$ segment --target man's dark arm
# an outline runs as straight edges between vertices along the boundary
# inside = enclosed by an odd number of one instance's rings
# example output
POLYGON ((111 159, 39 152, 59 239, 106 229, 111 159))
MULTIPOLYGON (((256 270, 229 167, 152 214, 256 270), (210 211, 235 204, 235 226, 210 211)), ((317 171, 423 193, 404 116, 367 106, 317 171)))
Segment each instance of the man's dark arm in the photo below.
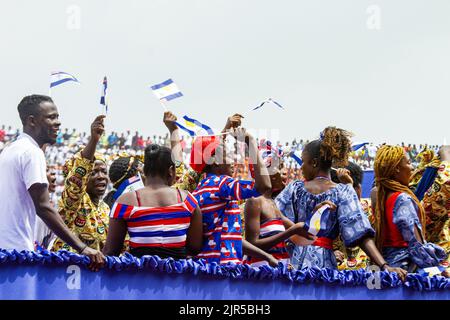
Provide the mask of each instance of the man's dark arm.
POLYGON ((51 205, 49 201, 49 196, 48 189, 46 184, 37 184, 32 185, 28 190, 31 197, 34 203, 36 210, 37 215, 41 218, 48 227, 61 239, 79 252, 83 250, 86 245, 68 229, 61 217, 57 212, 51 205))

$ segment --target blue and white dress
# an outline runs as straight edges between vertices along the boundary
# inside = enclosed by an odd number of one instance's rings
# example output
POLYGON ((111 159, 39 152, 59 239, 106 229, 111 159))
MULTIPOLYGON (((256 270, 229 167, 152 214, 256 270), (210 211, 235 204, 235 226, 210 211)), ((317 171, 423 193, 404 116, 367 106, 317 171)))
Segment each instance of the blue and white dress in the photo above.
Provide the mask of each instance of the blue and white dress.
POLYGON ((405 246, 383 246, 383 256, 390 266, 403 268, 411 272, 415 269, 416 265, 420 269, 438 266, 447 256, 444 249, 437 245, 428 242, 422 243, 417 240, 414 230, 416 226, 420 233, 422 233, 422 227, 418 217, 418 207, 411 197, 405 193, 400 193, 395 200, 392 215, 392 221, 388 221, 389 224, 393 224, 398 230, 405 243, 405 246))
MULTIPOLYGON (((275 199, 277 205, 281 212, 293 222, 303 222, 308 225, 315 207, 322 202, 326 200, 333 202, 337 207, 337 211, 322 215, 318 237, 324 238, 330 241, 336 239, 340 233, 346 247, 356 246, 364 237, 374 237, 375 233, 368 219, 361 206, 356 193, 351 185, 342 184, 338 184, 333 188, 325 192, 316 195, 307 191, 303 181, 298 181, 291 182, 275 199)), ((334 253, 331 247, 313 245, 306 246, 295 246, 291 251, 291 263, 294 268, 301 269, 307 267, 312 267, 337 269, 337 265, 334 253)))

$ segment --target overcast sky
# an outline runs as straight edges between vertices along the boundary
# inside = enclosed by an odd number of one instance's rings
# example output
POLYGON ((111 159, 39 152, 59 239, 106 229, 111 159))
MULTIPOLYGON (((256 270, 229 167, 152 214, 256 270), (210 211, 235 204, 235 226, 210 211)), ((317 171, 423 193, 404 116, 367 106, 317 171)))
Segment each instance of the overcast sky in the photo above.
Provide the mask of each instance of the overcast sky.
POLYGON ((20 124, 16 108, 22 96, 34 93, 48 94, 50 71, 64 71, 75 75, 83 84, 67 83, 53 89, 52 96, 59 109, 63 126, 88 130, 90 123, 102 110, 99 105, 101 82, 104 75, 108 75, 110 108, 107 123, 107 130, 140 130, 144 135, 166 133, 162 123, 162 108, 148 87, 172 77, 185 96, 169 103, 169 108, 180 117, 186 114, 216 128, 222 128, 227 115, 236 112, 245 114, 245 126, 254 129, 279 130, 279 140, 298 138, 314 139, 326 125, 336 125, 356 133, 355 141, 401 142, 442 144, 445 138, 450 139, 450 1, 389 0, 385 1, 337 0, 238 0, 66 1, 3 1, 0 8, 0 86, 2 94, 0 123, 15 126, 20 124), (284 111, 269 105, 257 111, 249 110, 267 97, 272 97, 285 106, 284 111))

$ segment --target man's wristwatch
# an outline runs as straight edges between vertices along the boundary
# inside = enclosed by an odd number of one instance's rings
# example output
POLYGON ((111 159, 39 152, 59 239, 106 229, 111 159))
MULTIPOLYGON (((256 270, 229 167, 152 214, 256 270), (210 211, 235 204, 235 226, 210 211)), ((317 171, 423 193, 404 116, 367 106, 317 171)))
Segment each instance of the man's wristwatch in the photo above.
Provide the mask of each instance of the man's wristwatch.
POLYGON ((80 254, 86 249, 88 245, 86 244, 79 250, 78 251, 80 254))

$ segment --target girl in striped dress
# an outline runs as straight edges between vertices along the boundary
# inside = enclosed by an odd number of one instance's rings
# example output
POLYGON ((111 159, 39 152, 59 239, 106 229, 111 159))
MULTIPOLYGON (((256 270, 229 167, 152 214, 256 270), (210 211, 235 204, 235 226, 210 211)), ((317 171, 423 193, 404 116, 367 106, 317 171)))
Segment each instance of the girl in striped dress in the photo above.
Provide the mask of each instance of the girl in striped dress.
POLYGON ((188 192, 170 187, 176 180, 175 164, 172 160, 170 148, 152 144, 145 149, 144 168, 146 187, 137 191, 124 194, 118 199, 111 211, 109 233, 103 253, 107 255, 118 255, 127 231, 130 237, 130 253, 138 257, 145 255, 157 255, 162 258, 172 257, 180 260, 190 255, 195 255, 199 253, 202 245, 202 221, 201 212, 195 198, 188 192))
MULTIPOLYGON (((245 237, 247 241, 270 254, 281 263, 285 264, 289 264, 289 254, 284 241, 295 235, 305 237, 310 240, 314 240, 314 236, 308 233, 304 227, 304 223, 300 222, 295 224, 281 213, 273 199, 284 189, 287 179, 287 172, 278 154, 270 148, 260 153, 269 172, 271 181, 272 188, 259 197, 247 199, 244 210, 245 220, 245 237)), ((268 262, 257 257, 248 256, 245 262, 255 267, 268 264, 268 262)))

